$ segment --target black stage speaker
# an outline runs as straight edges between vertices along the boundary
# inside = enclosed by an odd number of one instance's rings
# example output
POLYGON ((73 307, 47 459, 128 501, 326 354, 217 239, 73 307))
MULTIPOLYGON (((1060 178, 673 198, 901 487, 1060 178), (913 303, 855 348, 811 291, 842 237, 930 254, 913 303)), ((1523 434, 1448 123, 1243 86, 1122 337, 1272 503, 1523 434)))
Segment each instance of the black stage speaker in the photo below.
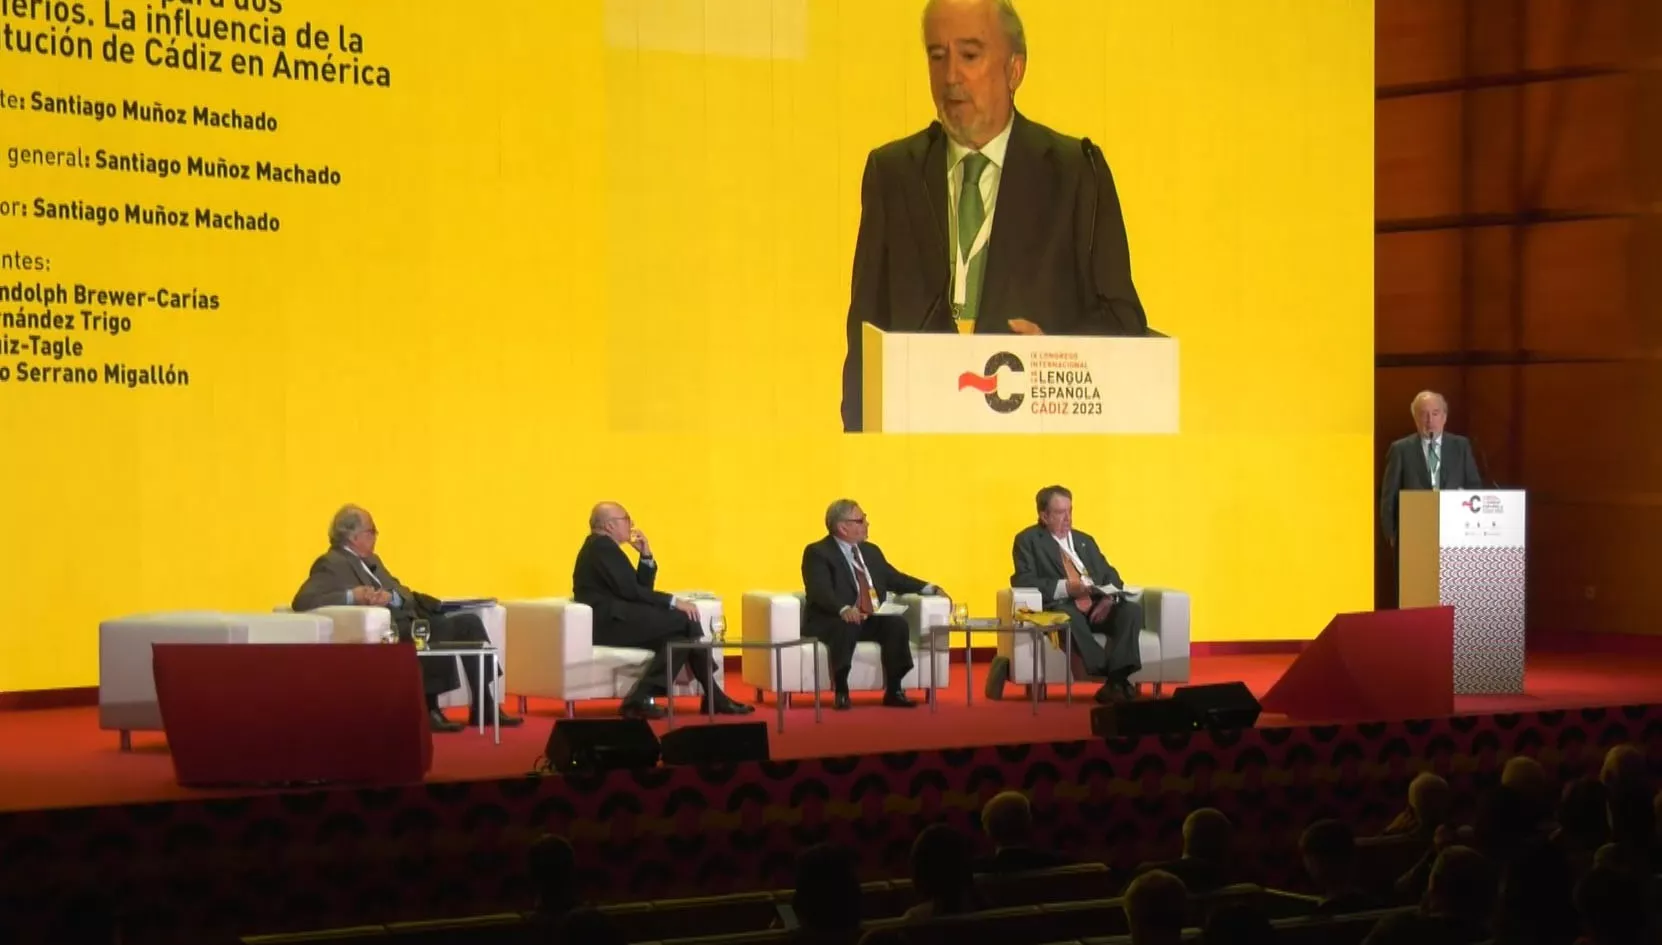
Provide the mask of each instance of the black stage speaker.
POLYGON ((1242 681, 1218 684, 1180 687, 1174 691, 1171 701, 1184 706, 1200 726, 1212 731, 1236 730, 1253 727, 1260 715, 1261 705, 1242 681))
POLYGON ((683 765, 715 762, 734 763, 769 760, 768 722, 757 721, 743 723, 692 725, 666 733, 661 740, 663 760, 666 765, 683 765))
POLYGON ((546 746, 545 753, 551 768, 560 773, 576 771, 593 772, 621 769, 652 767, 658 763, 660 751, 658 739, 645 719, 563 719, 556 721, 546 746))
POLYGON ((1188 707, 1177 703, 1175 699, 1154 699, 1105 704, 1093 707, 1091 711, 1092 734, 1099 737, 1117 737, 1167 734, 1194 730, 1198 726, 1188 707))

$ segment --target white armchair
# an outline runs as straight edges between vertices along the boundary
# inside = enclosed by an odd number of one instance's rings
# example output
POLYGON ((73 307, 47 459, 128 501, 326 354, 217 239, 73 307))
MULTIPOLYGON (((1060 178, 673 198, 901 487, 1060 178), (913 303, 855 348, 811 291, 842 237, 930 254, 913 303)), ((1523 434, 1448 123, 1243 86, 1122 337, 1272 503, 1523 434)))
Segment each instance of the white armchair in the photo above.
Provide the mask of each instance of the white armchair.
MULTIPOLYGON (((1144 588, 1126 587, 1129 599, 1140 602, 1144 612, 1144 626, 1138 635, 1142 669, 1130 677, 1131 684, 1152 683, 1157 696, 1166 684, 1188 683, 1190 676, 1190 599, 1186 592, 1164 588, 1144 588)), ((1009 681, 1028 686, 1066 678, 1065 653, 1046 639, 1039 665, 1040 677, 1035 681, 1032 647, 1036 638, 1025 634, 998 634, 998 655, 1009 660, 1009 681)), ((1008 622, 1016 609, 1042 610, 1043 602, 1039 590, 1031 588, 1005 588, 997 593, 997 611, 1000 622, 1008 622)), ((1076 649, 1072 679, 1087 678, 1076 649)), ((1098 642, 1106 644, 1106 634, 1094 634, 1098 642)))
MULTIPOLYGON (((585 699, 621 699, 633 689, 653 656, 651 650, 597 645, 594 641, 592 608, 565 598, 544 598, 506 602, 507 633, 516 640, 508 658, 508 674, 513 680, 512 692, 519 697, 519 712, 525 713, 527 696, 562 700, 567 718, 575 715, 575 702, 585 699)), ((694 599, 705 639, 709 639, 711 620, 724 612, 720 599, 694 599)), ((685 667, 675 681, 674 695, 702 695, 702 688, 685 667)), ((723 685, 723 651, 719 647, 710 652, 717 685, 723 685)))
POLYGON ((151 647, 157 643, 263 644, 327 643, 335 632, 330 617, 317 614, 241 614, 204 611, 189 611, 127 616, 99 623, 99 728, 119 732, 121 750, 131 750, 131 731, 159 731, 164 728, 156 696, 151 647))
MULTIPOLYGON (((379 643, 392 625, 391 613, 386 607, 354 605, 331 605, 307 611, 306 615, 318 615, 328 618, 333 625, 327 642, 346 643, 379 643)), ((470 610, 480 618, 492 646, 496 647, 503 666, 503 677, 507 674, 508 656, 505 607, 498 604, 470 610)), ((474 677, 465 672, 457 657, 457 672, 462 681, 460 688, 441 694, 439 698, 439 707, 471 706, 474 677)), ((489 684, 496 704, 502 702, 505 696, 502 679, 489 684)), ((274 608, 279 614, 292 612, 285 605, 274 608)))
MULTIPOLYGON (((919 644, 923 629, 951 624, 951 600, 936 596, 904 595, 898 599, 909 606, 905 616, 909 626, 914 666, 901 683, 904 690, 928 687, 932 670, 937 689, 950 687, 952 652, 943 646, 933 652, 932 666, 920 657, 919 644)), ((802 592, 747 591, 743 599, 743 623, 746 639, 780 642, 800 639, 805 596, 802 592)), ((744 682, 757 688, 758 692, 774 692, 789 701, 791 693, 813 691, 814 654, 806 647, 793 647, 782 651, 783 679, 776 676, 773 651, 747 648, 741 652, 741 676, 744 682)), ((856 644, 849 677, 850 691, 880 691, 884 684, 878 643, 863 642, 856 644)), ((831 663, 825 645, 816 642, 813 646, 818 650, 820 690, 831 691, 831 663)))

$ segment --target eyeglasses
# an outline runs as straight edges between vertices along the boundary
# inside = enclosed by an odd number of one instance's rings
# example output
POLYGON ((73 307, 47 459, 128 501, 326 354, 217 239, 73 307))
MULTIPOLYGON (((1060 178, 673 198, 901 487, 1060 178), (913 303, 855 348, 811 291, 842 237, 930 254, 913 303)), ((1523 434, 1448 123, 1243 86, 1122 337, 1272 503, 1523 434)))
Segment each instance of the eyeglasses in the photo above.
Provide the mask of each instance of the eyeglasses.
POLYGON ((867 524, 869 520, 865 517, 858 518, 847 518, 842 521, 846 522, 860 524, 867 524))

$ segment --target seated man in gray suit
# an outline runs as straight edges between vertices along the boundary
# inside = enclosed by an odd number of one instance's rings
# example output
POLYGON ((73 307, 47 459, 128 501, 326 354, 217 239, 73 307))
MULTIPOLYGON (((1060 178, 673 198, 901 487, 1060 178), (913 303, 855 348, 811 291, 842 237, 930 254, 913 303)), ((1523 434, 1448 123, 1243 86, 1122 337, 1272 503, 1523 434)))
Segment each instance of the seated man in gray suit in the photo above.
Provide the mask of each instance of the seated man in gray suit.
POLYGON ((1401 490, 1480 489, 1483 484, 1469 439, 1444 431, 1448 410, 1446 399, 1441 394, 1431 391, 1422 391, 1412 400, 1411 409, 1417 432, 1392 443, 1388 450, 1386 468, 1381 480, 1380 519, 1388 541, 1394 549, 1397 543, 1399 498, 1401 490))
MULTIPOLYGON (((470 612, 440 613, 440 600, 410 590, 388 571, 375 551, 378 532, 371 514, 356 505, 345 505, 334 515, 329 533, 331 547, 315 561, 306 580, 293 598, 292 607, 297 613, 325 606, 355 605, 388 607, 400 641, 410 643, 412 622, 417 619, 428 620, 432 645, 463 642, 488 643, 488 637, 479 616, 470 612)), ((419 660, 432 729, 441 732, 461 731, 462 725, 448 720, 439 709, 438 696, 461 686, 454 658, 432 657, 419 660)), ((488 712, 495 711, 501 726, 519 725, 522 720, 504 712, 490 700, 488 692, 474 694, 469 725, 478 725, 481 715, 489 722, 488 712)), ((479 655, 461 656, 470 683, 479 678, 479 655)))
POLYGON ((1101 703, 1133 699, 1136 693, 1128 678, 1141 668, 1138 636, 1144 624, 1141 605, 1120 596, 1121 578, 1090 536, 1071 529, 1071 491, 1057 484, 1040 490, 1037 495, 1038 523, 1018 533, 1014 542, 1012 587, 1037 588, 1044 601, 1044 610, 1067 613, 1074 652, 1080 656, 1088 674, 1107 678, 1094 697, 1101 703), (1104 632, 1109 639, 1106 649, 1093 637, 1093 632, 1104 632))

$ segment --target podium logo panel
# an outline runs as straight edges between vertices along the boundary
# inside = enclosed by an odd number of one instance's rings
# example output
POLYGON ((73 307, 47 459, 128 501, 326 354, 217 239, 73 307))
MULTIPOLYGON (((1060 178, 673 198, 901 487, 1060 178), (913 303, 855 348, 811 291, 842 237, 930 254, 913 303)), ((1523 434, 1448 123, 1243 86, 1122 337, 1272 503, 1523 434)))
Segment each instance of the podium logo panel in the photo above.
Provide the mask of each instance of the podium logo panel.
POLYGON ((972 389, 982 393, 989 409, 997 413, 1011 413, 1019 409, 1026 397, 1025 393, 1016 392, 1004 397, 998 393, 999 384, 998 371, 1003 368, 1016 375, 1025 374, 1026 369, 1021 359, 1011 352, 1001 351, 990 356, 981 375, 968 372, 959 375, 958 390, 972 389))

